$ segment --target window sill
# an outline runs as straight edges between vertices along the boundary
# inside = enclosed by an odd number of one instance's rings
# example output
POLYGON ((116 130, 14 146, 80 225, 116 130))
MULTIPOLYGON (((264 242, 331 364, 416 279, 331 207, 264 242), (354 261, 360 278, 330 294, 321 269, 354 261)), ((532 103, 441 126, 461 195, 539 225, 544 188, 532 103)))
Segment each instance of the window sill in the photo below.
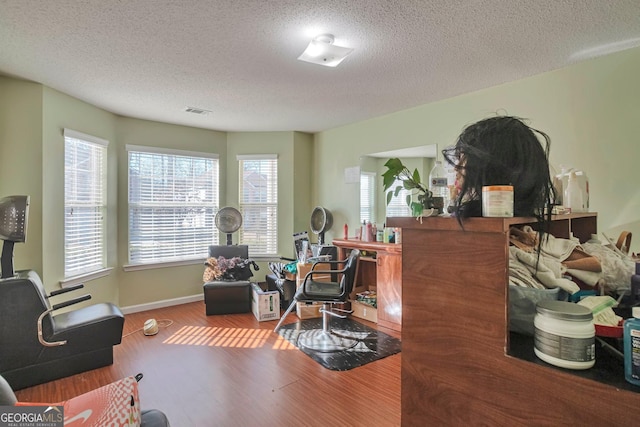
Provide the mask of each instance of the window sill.
POLYGON ((123 270, 127 272, 130 271, 134 271, 154 269, 171 267, 191 265, 204 265, 204 258, 202 259, 195 259, 185 260, 166 262, 161 262, 142 264, 131 264, 123 266, 123 270))
POLYGON ((253 255, 249 254, 249 258, 257 262, 278 261, 283 261, 280 255, 276 254, 267 254, 253 255))
POLYGON ((59 281, 61 288, 66 288, 88 281, 100 278, 109 275, 113 268, 109 267, 111 268, 107 268, 92 272, 83 274, 66 279, 59 281))

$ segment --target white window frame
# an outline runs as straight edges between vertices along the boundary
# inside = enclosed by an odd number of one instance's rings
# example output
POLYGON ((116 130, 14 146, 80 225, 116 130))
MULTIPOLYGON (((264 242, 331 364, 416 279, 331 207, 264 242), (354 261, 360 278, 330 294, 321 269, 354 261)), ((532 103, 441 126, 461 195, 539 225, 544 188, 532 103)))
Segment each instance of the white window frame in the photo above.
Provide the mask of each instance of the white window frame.
POLYGON ((239 204, 243 219, 243 224, 240 229, 239 238, 239 243, 249 245, 249 253, 252 258, 265 257, 276 257, 278 252, 278 156, 274 154, 260 154, 256 155, 237 155, 239 171, 239 204), (263 192, 259 194, 259 199, 252 198, 256 188, 255 183, 246 179, 244 172, 245 162, 261 162, 259 169, 259 175, 267 181, 263 192))
POLYGON ((124 267, 126 271, 144 268, 163 267, 200 262, 207 257, 209 245, 217 245, 219 241, 219 233, 213 221, 219 208, 219 158, 218 154, 132 145, 127 145, 128 193, 128 264, 124 267), (143 173, 134 173, 134 163, 145 161, 143 173))
POLYGON ((107 195, 107 155, 109 142, 104 139, 69 129, 64 129, 64 215, 64 280, 60 281, 63 287, 71 286, 84 280, 105 276, 111 269, 107 269, 107 241, 106 237, 107 195))
POLYGON ((367 222, 374 224, 376 223, 376 172, 361 172, 360 177, 360 223, 367 222))

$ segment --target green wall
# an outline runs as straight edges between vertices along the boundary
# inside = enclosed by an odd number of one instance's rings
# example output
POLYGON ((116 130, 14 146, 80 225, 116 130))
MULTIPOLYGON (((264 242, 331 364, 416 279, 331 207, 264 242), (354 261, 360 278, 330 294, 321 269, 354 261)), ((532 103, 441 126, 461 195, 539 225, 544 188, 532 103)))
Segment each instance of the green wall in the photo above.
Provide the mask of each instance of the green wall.
POLYGON ((16 244, 14 248, 14 270, 32 269, 42 273, 43 265, 42 241, 43 237, 42 218, 43 209, 42 194, 43 173, 42 169, 43 161, 42 139, 43 135, 43 86, 25 81, 0 77, 0 197, 12 195, 30 195, 30 201, 26 242, 16 244))
MULTIPOLYGON (((107 250, 107 265, 114 267, 118 264, 117 251, 118 239, 116 234, 118 223, 116 214, 117 202, 117 163, 116 158, 117 148, 115 140, 115 116, 103 110, 47 87, 43 86, 43 132, 40 144, 43 155, 42 167, 39 171, 42 175, 41 201, 43 206, 42 225, 42 251, 43 265, 41 277, 48 290, 56 289, 64 276, 64 139, 63 132, 65 128, 89 134, 109 141, 107 152, 107 228, 106 232, 107 250)), ((86 291, 91 294, 94 301, 118 301, 118 289, 114 282, 117 272, 115 268, 107 276, 84 282, 86 291)), ((34 224, 30 222, 28 231, 32 232, 34 224)), ((30 213, 31 220, 36 218, 30 213)), ((66 296, 61 300, 70 298, 66 296)))
MULTIPOLYGON (((640 156, 636 125, 640 112, 640 47, 533 77, 311 135, 298 132, 247 132, 227 133, 121 117, 41 85, 0 76, 0 195, 29 194, 31 199, 27 243, 15 245, 15 269, 33 268, 41 274, 48 291, 58 288, 63 275, 63 128, 70 128, 109 140, 108 261, 113 270, 105 277, 85 282, 96 301, 113 301, 124 307, 128 307, 202 295, 202 266, 199 262, 171 267, 124 271, 127 258, 127 171, 126 144, 143 145, 216 153, 220 154, 221 205, 238 206, 238 175, 236 155, 274 153, 279 157, 279 205, 278 241, 280 256, 292 256, 292 233, 309 229, 309 217, 314 206, 322 206, 333 212, 334 226, 327 232, 326 241, 342 236, 342 224, 348 223, 351 231, 359 224, 359 184, 344 184, 344 168, 361 165, 367 154, 429 144, 438 144, 439 148, 452 144, 464 126, 498 112, 529 118, 531 125, 548 133, 552 139, 551 162, 558 170, 560 164, 568 164, 586 171, 590 180, 591 210, 599 213, 599 229, 615 236, 624 228, 639 236, 640 192, 636 183, 635 162, 640 156)), ((263 259, 256 279, 261 280, 268 271, 263 259)), ((381 174, 384 159, 373 162, 381 174)), ((379 202, 384 200, 381 180, 379 202)), ((424 166, 426 180, 431 163, 424 166)), ((634 240, 631 249, 639 247, 639 240, 634 240)), ((379 204, 378 213, 385 211, 379 204)))
MULTIPOLYGON (((358 220, 357 186, 343 184, 342 179, 344 169, 358 164, 359 158, 368 153, 435 143, 440 149, 454 143, 464 126, 497 113, 504 113, 529 119, 531 125, 549 134, 552 139, 550 161, 558 171, 561 164, 568 164, 585 171, 589 179, 591 211, 598 212, 598 229, 616 237, 621 229, 629 229, 639 235, 640 190, 635 173, 636 159, 640 159, 640 144, 638 140, 637 122, 640 117, 640 47, 573 65, 566 68, 366 121, 355 123, 315 134, 314 168, 324 171, 323 178, 315 181, 315 196, 339 217, 339 223, 348 222, 349 226, 356 225, 358 220)), ((336 227, 327 234, 339 238, 342 230, 336 227)), ((632 242, 632 249, 640 247, 637 240, 632 242)))
MULTIPOLYGON (((220 163, 220 205, 238 206, 238 154, 277 154, 279 159, 279 211, 278 238, 280 256, 293 256, 292 233, 308 228, 311 205, 312 172, 311 167, 313 135, 297 132, 227 133, 118 116, 42 85, 0 76, 0 195, 27 194, 31 196, 27 243, 15 245, 15 269, 35 269, 40 275, 48 292, 59 288, 64 275, 64 127, 108 140, 108 217, 107 232, 109 273, 101 278, 84 281, 86 290, 93 295, 92 302, 110 301, 126 307, 160 304, 167 300, 201 298, 203 265, 201 260, 158 267, 132 269, 126 266, 128 258, 127 159, 126 145, 139 145, 219 154, 220 163)), ((261 268, 254 276, 261 282, 268 273, 267 259, 258 261, 261 268)))
MULTIPOLYGON (((295 232, 309 229, 309 218, 312 210, 310 202, 311 172, 312 135, 298 132, 236 132, 228 134, 228 148, 227 163, 229 167, 227 178, 228 205, 238 207, 239 174, 236 156, 242 154, 278 154, 278 253, 283 257, 293 257, 293 241, 292 236, 295 232)), ((267 272, 267 263, 259 263, 261 269, 256 277, 262 280, 267 272)))
MULTIPOLYGON (((220 203, 223 204, 225 200, 225 174, 229 171, 226 163, 227 151, 227 133, 122 117, 118 117, 116 142, 118 173, 117 215, 118 221, 118 247, 117 284, 119 291, 119 304, 124 307, 158 301, 168 300, 202 293, 202 274, 204 269, 202 261, 186 263, 169 264, 165 267, 159 267, 129 271, 123 271, 122 266, 128 263, 128 162, 126 145, 138 145, 218 154, 220 161, 220 178, 221 182, 220 203)), ((206 248, 202 258, 207 256, 206 248)))

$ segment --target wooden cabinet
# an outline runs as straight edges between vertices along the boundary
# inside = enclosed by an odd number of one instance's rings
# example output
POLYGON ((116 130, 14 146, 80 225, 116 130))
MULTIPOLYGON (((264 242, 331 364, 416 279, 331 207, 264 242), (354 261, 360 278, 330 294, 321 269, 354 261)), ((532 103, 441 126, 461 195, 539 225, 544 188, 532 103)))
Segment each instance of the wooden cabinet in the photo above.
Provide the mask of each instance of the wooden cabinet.
POLYGON ((377 289, 377 300, 378 312, 377 323, 382 326, 395 330, 400 331, 402 323, 402 255, 396 252, 392 253, 390 252, 382 251, 377 253, 376 265, 377 277, 376 283, 377 289))
POLYGON ((377 291, 377 324, 401 332, 402 318, 402 245, 374 242, 363 242, 359 240, 334 239, 332 243, 337 246, 339 251, 338 258, 342 259, 346 258, 347 251, 353 249, 369 252, 375 252, 375 258, 368 256, 361 257, 356 280, 356 285, 377 291))
MULTIPOLYGON (((473 218, 465 221, 463 230, 455 219, 436 217, 417 222, 414 218, 387 218, 387 226, 402 228, 402 328, 401 408, 403 426, 434 425, 541 425, 568 426, 637 425, 640 396, 633 388, 602 383, 569 371, 509 355, 510 335, 508 329, 508 230, 511 225, 528 224, 535 226, 535 220, 528 218, 473 218)), ((568 237, 571 232, 583 242, 596 230, 596 213, 556 216, 551 228, 552 233, 559 237, 568 237)))

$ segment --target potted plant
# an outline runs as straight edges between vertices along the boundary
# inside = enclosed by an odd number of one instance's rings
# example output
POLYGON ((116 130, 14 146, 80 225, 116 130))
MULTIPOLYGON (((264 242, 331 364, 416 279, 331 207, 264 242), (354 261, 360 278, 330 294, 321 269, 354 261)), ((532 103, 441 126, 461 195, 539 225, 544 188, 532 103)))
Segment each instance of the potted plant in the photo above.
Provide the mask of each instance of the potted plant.
POLYGON ((386 203, 388 205, 393 197, 397 197, 402 189, 408 190, 406 201, 414 216, 421 216, 424 210, 435 209, 441 214, 442 202, 433 197, 432 193, 425 184, 421 182, 420 174, 417 168, 412 172, 397 158, 391 158, 384 165, 387 169, 383 174, 383 186, 386 193, 386 203), (394 185, 397 181, 401 181, 402 185, 394 185))

